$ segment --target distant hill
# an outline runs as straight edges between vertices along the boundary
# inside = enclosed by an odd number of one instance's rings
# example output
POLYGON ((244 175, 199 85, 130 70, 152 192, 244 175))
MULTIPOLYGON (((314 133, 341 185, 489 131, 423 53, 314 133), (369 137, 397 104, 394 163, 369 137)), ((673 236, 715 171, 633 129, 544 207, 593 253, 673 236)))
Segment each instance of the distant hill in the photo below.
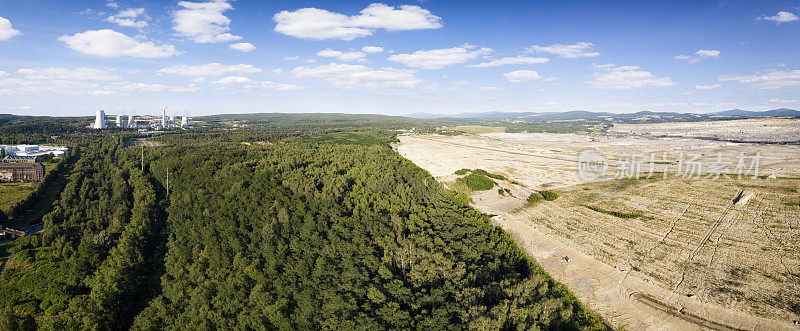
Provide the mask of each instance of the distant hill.
POLYGON ((800 111, 782 108, 768 111, 750 111, 737 109, 707 114, 643 111, 632 113, 595 112, 578 110, 563 112, 492 112, 447 114, 415 113, 406 115, 406 117, 425 119, 451 119, 471 122, 478 121, 524 121, 535 122, 581 120, 590 121, 603 121, 608 120, 618 122, 638 123, 699 121, 717 119, 724 117, 730 119, 754 117, 800 117, 800 111))
POLYGON ((800 116, 800 111, 785 108, 776 109, 765 111, 751 111, 736 109, 714 113, 711 115, 726 116, 754 117, 795 117, 800 116))

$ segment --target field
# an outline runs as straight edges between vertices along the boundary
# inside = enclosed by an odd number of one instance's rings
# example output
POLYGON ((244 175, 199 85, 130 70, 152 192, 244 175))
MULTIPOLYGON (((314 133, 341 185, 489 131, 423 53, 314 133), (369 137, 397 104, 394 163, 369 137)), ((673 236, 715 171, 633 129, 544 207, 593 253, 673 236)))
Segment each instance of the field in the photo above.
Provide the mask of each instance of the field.
MULTIPOLYGON (((19 201, 21 200, 33 191, 36 183, 16 182, 0 182, 0 210, 6 212, 19 201)), ((55 162, 42 163, 44 164, 46 173, 55 168, 56 164, 55 162)))
POLYGON ((10 182, 6 182, 4 183, 0 183, 0 207, 3 211, 7 211, 15 204, 26 196, 33 191, 33 187, 34 183, 10 182))
MULTIPOLYGON (((783 329, 795 327, 800 319, 800 179, 799 146, 768 144, 746 144, 704 139, 601 135, 489 133, 484 135, 447 136, 402 136, 397 151, 443 182, 454 185, 461 176, 454 173, 460 169, 481 169, 505 176, 508 180, 495 180, 497 186, 511 193, 501 195, 497 189, 473 192, 470 198, 473 206, 494 217, 495 223, 512 232, 545 269, 567 285, 592 308, 604 315, 612 325, 639 329, 662 328, 685 328, 748 329, 752 328, 783 329), (698 151, 707 162, 716 150, 724 149, 732 154, 761 152, 760 177, 712 176, 685 178, 675 173, 677 159, 671 158, 657 164, 655 173, 652 177, 614 178, 604 177, 586 183, 576 176, 578 153, 587 148, 598 150, 611 159, 627 151, 673 155, 678 151, 698 151), (527 202, 532 192, 550 190, 559 194, 556 200, 527 202)), ((774 135, 759 138, 779 139, 774 135)))

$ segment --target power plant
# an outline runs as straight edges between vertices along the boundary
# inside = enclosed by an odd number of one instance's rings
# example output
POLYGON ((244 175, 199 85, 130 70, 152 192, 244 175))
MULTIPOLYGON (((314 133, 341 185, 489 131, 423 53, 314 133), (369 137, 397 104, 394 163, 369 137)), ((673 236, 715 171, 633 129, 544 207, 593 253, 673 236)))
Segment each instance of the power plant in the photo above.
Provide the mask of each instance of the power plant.
POLYGON ((120 128, 137 129, 141 131, 154 130, 189 129, 189 115, 183 115, 179 125, 176 121, 176 115, 167 116, 166 111, 168 106, 163 106, 160 116, 146 115, 142 115, 136 116, 132 115, 128 115, 126 122, 123 114, 114 115, 115 121, 108 120, 104 110, 97 110, 95 114, 95 120, 93 124, 88 127, 95 129, 120 128))
POLYGON ((99 110, 96 112, 96 116, 95 121, 93 127, 95 129, 102 129, 106 128, 106 124, 105 113, 103 110, 99 110))

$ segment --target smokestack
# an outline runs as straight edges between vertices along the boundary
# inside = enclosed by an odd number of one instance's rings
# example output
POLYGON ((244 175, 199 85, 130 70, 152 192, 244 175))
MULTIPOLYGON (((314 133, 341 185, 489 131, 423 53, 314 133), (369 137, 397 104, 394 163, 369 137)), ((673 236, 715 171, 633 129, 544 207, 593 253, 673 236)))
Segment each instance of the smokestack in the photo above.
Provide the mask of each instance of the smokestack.
POLYGON ((96 118, 93 127, 95 129, 101 129, 106 128, 105 118, 105 114, 103 110, 100 110, 96 111, 96 118))
POLYGON ((162 128, 166 128, 166 112, 167 106, 164 106, 162 110, 162 114, 161 125, 162 128))
POLYGON ((128 118, 128 127, 131 128, 135 128, 136 126, 134 115, 129 115, 128 118))
POLYGON ((117 127, 121 128, 124 127, 123 116, 121 115, 117 115, 116 117, 116 121, 117 127))
POLYGON ((173 115, 171 115, 169 119, 169 125, 172 126, 170 127, 175 126, 176 122, 175 121, 175 116, 173 115))

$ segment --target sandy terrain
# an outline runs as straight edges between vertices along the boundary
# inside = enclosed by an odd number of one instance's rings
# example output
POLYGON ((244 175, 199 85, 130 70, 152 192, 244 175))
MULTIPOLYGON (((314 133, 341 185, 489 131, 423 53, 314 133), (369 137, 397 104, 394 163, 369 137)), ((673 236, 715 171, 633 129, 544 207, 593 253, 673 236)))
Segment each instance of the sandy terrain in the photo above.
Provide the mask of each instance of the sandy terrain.
POLYGON ((527 134, 489 133, 478 136, 403 136, 396 148, 399 153, 428 171, 441 182, 451 182, 458 177, 452 173, 461 168, 478 168, 507 176, 521 185, 499 180, 498 185, 511 190, 513 196, 500 196, 495 189, 472 194, 473 206, 488 214, 496 215, 495 222, 512 232, 545 269, 576 292, 581 299, 615 325, 635 329, 694 329, 700 327, 715 329, 788 329, 800 327, 798 314, 792 311, 792 304, 800 304, 800 200, 800 181, 793 179, 685 179, 672 176, 675 163, 661 165, 656 171, 668 171, 672 177, 665 179, 657 176, 650 180, 609 179, 586 183, 576 176, 578 153, 591 147, 612 158, 626 151, 668 153, 673 155, 679 151, 699 151, 706 159, 718 150, 762 154, 761 174, 777 174, 781 177, 797 177, 800 172, 800 146, 745 144, 682 138, 622 137, 606 136, 592 137, 562 134, 527 134), (524 200, 531 191, 554 188, 560 195, 559 199, 526 207, 524 200), (589 206, 602 210, 629 213, 636 217, 621 218, 593 210, 589 206), (746 191, 736 204, 731 203, 741 191, 746 191))
POLYGON ((691 137, 750 142, 783 142, 800 143, 800 120, 794 119, 743 119, 745 120, 698 122, 688 122, 645 124, 615 124, 608 132, 613 133, 649 136, 691 137))

